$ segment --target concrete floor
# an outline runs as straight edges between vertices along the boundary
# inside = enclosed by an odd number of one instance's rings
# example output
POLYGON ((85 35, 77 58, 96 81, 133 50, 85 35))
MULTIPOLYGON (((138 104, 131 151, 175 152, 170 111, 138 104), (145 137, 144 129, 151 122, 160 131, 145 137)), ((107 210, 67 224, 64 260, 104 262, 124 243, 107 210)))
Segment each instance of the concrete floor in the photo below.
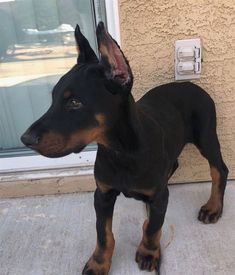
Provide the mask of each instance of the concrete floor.
MULTIPOLYGON (((34 197, 19 199, 0 199, 0 275, 73 275, 80 274, 83 267, 94 247, 96 238, 95 227, 95 216, 93 208, 93 194, 89 193, 54 196, 34 197)), ((161 269, 161 275, 235 275, 235 182, 229 182, 227 189, 225 203, 224 214, 217 224, 207 225, 201 224, 196 218, 198 210, 207 199, 209 195, 210 187, 207 183, 203 184, 179 185, 170 187, 170 199, 166 219, 163 230, 162 245, 163 259, 161 269)), ((110 274, 114 275, 143 274, 153 274, 155 273, 140 272, 134 260, 136 248, 141 238, 141 229, 146 213, 142 203, 119 196, 116 206, 114 217, 114 230, 116 245, 112 267, 110 274)))

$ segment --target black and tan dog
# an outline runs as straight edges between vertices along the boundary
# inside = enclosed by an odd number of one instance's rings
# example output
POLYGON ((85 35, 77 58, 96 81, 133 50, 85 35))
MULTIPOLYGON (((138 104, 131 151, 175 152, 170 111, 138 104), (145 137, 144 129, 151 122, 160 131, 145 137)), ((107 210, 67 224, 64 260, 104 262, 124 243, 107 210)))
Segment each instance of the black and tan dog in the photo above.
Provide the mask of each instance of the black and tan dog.
POLYGON ((24 144, 45 156, 54 158, 64 156, 73 152, 77 153, 94 140, 98 143, 98 150, 95 165, 95 176, 97 187, 95 194, 95 207, 97 218, 96 226, 97 230, 97 245, 93 254, 85 266, 82 274, 108 274, 110 267, 115 242, 112 232, 112 222, 113 210, 116 198, 121 192, 126 196, 135 198, 143 201, 149 206, 149 216, 143 226, 143 236, 136 253, 136 260, 140 269, 150 271, 159 269, 161 228, 163 224, 168 202, 168 191, 167 182, 178 166, 177 159, 186 143, 194 143, 209 163, 212 180, 212 190, 208 202, 202 206, 199 212, 198 219, 205 223, 215 223, 222 214, 224 193, 226 185, 228 170, 223 161, 216 132, 216 117, 215 106, 212 99, 203 89, 189 82, 181 83, 171 83, 157 87, 148 92, 136 104, 131 93, 133 78, 131 69, 124 55, 117 44, 106 31, 103 23, 98 23, 97 34, 100 56, 100 60, 96 57, 87 40, 76 26, 75 35, 79 50, 77 64, 61 78, 54 88, 52 104, 48 111, 26 131, 22 138, 24 144))

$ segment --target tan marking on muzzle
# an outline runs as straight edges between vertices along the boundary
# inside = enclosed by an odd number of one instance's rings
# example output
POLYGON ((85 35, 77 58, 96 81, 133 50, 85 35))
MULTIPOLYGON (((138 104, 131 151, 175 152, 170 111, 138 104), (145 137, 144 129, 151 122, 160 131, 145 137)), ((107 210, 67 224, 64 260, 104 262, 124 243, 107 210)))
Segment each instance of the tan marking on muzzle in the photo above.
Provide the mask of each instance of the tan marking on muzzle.
POLYGON ((76 147, 81 146, 85 146, 95 140, 99 143, 106 145, 105 136, 104 131, 105 133, 105 118, 103 114, 96 114, 95 116, 97 123, 98 121, 98 126, 95 127, 77 131, 73 133, 67 138, 62 135, 62 134, 54 132, 49 132, 44 134, 37 149, 41 154, 47 155, 57 153, 61 153, 69 151, 73 151, 76 147))
POLYGON ((43 135, 38 146, 37 147, 37 151, 38 149, 40 153, 45 154, 52 154, 56 152, 61 152, 65 146, 65 141, 64 136, 61 135, 61 134, 53 132, 48 132, 43 135))
POLYGON ((79 130, 75 132, 70 136, 66 146, 65 149, 68 150, 72 149, 78 146, 79 145, 87 145, 92 142, 96 140, 98 143, 106 145, 105 132, 105 118, 103 114, 97 114, 96 113, 95 118, 98 123, 98 126, 89 129, 79 130))

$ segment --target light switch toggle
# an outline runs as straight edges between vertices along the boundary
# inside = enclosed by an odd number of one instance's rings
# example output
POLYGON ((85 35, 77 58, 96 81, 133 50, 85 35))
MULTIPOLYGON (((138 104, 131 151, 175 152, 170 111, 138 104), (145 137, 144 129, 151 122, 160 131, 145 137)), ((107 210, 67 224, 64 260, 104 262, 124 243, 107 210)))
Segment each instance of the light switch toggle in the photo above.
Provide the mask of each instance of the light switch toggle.
POLYGON ((200 66, 199 62, 188 61, 186 62, 179 62, 178 65, 178 73, 183 75, 186 74, 193 74, 199 72, 200 72, 200 66))
POLYGON ((178 65, 178 72, 181 74, 190 74, 194 73, 194 62, 190 61, 186 62, 179 62, 178 65))
POLYGON ((178 59, 181 60, 188 60, 186 59, 192 60, 195 56, 195 51, 193 47, 180 47, 178 50, 178 59))

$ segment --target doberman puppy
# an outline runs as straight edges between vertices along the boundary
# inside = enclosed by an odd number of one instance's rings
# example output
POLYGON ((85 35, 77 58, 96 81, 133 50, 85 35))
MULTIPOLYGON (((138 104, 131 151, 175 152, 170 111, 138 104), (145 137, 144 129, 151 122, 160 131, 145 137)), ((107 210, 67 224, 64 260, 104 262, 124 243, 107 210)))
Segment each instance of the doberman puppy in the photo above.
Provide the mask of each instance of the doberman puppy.
POLYGON ((128 62, 117 43, 111 37, 101 21, 97 28, 98 45, 100 56, 100 61, 77 25, 75 35, 79 52, 76 65, 60 79, 53 89, 52 104, 48 111, 25 132, 21 139, 25 145, 45 156, 55 158, 79 152, 94 140, 98 143, 98 149, 94 171, 97 187, 94 197, 96 214, 97 244, 94 252, 83 269, 83 274, 108 274, 110 267, 115 242, 112 231, 112 220, 114 205, 117 197, 121 192, 127 197, 131 197, 144 201, 149 209, 149 214, 143 226, 143 237, 137 249, 135 260, 141 270, 158 271, 160 262, 160 246, 161 228, 163 224, 168 202, 168 181, 178 166, 177 159, 186 143, 191 143, 195 144, 203 156, 208 160, 212 179, 212 188, 209 200, 199 211, 198 219, 204 223, 215 223, 220 218, 223 208, 223 200, 228 172, 220 151, 220 147, 216 132, 216 115, 214 102, 208 94, 200 87, 189 82, 164 84, 151 90, 135 103, 131 91, 133 83, 133 75, 128 62))

